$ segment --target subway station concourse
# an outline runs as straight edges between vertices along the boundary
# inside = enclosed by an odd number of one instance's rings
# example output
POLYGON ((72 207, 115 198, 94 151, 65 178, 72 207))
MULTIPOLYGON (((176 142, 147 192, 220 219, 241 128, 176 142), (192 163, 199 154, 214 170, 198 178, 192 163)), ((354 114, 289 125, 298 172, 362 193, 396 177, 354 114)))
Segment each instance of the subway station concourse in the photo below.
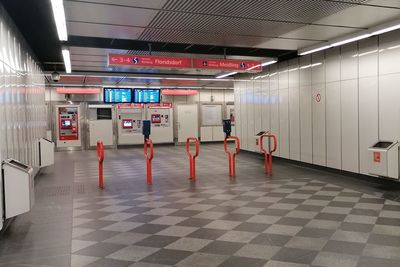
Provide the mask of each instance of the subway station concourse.
POLYGON ((0 266, 65 267, 74 266, 139 267, 400 267, 400 0, 28 0, 0 0, 0 266))

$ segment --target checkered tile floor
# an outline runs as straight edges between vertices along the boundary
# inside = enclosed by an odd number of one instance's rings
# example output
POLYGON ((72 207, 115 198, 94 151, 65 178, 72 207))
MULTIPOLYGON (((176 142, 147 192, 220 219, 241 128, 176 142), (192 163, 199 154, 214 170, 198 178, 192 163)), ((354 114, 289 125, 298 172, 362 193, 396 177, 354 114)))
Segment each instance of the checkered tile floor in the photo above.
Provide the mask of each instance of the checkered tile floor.
POLYGON ((191 186, 174 183, 172 187, 164 187, 155 185, 151 188, 138 190, 133 193, 107 194, 92 196, 78 197, 73 200, 73 221, 71 266, 119 266, 152 267, 172 266, 187 267, 191 266, 206 267, 264 266, 268 267, 335 266, 345 267, 360 266, 400 266, 400 203, 383 198, 379 195, 365 193, 313 178, 295 178, 265 179, 261 171, 258 179, 250 179, 246 181, 244 177, 233 183, 223 176, 217 184, 207 180, 197 186, 191 186))

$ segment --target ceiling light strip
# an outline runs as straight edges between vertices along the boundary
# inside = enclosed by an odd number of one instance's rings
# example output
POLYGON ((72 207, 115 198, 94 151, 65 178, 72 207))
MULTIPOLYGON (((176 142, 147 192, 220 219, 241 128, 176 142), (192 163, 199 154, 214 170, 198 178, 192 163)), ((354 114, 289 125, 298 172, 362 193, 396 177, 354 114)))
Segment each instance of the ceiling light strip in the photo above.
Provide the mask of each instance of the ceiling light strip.
POLYGON ((65 67, 66 73, 71 73, 72 69, 71 71, 71 66, 70 53, 68 49, 67 48, 63 48, 62 51, 63 58, 65 67))
POLYGON ((68 38, 65 13, 63 2, 63 0, 51 0, 52 9, 55 22, 60 42, 61 41, 66 41, 69 39, 68 38))
POLYGON ((396 20, 396 21, 379 26, 371 28, 367 30, 338 39, 335 39, 331 41, 323 43, 318 46, 314 46, 304 49, 298 50, 298 55, 302 56, 324 50, 329 48, 334 47, 340 46, 345 44, 357 41, 373 36, 381 34, 400 29, 400 20, 396 20))

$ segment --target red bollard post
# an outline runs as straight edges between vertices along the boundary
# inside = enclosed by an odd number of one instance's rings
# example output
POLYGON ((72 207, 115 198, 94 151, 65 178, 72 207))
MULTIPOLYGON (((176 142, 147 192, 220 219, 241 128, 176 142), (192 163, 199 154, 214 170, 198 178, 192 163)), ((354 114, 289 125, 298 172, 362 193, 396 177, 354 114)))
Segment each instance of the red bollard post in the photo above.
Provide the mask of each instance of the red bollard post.
POLYGON ((97 154, 99 165, 99 188, 102 190, 104 187, 104 183, 103 178, 104 180, 103 174, 103 170, 104 152, 104 146, 102 141, 97 141, 97 154))
POLYGON ((151 163, 154 156, 154 154, 153 143, 151 139, 146 139, 144 143, 144 155, 146 159, 147 173, 147 183, 148 185, 152 185, 152 167, 151 163), (148 147, 150 147, 150 155, 148 152, 148 147))
POLYGON ((224 150, 228 157, 229 171, 229 176, 231 177, 235 177, 236 175, 236 165, 235 160, 236 162, 236 157, 240 150, 240 140, 238 137, 234 136, 229 136, 224 139, 224 150), (228 148, 227 144, 228 140, 235 140, 236 147, 234 152, 232 154, 228 149, 228 148))
POLYGON ((199 155, 199 142, 198 138, 193 137, 189 137, 186 141, 186 151, 189 158, 190 172, 190 179, 194 181, 196 181, 195 162, 196 157, 199 155), (190 149, 190 142, 193 141, 194 141, 195 145, 195 154, 193 155, 191 154, 190 149))
POLYGON ((272 153, 276 151, 277 147, 277 139, 275 135, 271 134, 265 134, 267 135, 262 135, 260 139, 260 146, 261 150, 264 155, 265 159, 265 174, 271 176, 272 176, 272 153), (264 147, 263 138, 268 138, 268 152, 264 147), (273 149, 271 149, 270 141, 271 137, 273 141, 273 149))

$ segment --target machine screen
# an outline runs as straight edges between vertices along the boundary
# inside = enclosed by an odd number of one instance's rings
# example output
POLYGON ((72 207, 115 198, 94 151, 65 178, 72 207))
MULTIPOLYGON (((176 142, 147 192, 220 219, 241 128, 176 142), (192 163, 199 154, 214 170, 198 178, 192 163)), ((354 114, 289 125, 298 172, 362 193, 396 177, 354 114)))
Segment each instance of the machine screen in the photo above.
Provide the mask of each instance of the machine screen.
POLYGON ((152 114, 151 117, 151 122, 154 123, 161 123, 161 115, 159 114, 152 114))
POLYGON ((104 93, 103 91, 104 97, 104 103, 131 103, 132 101, 132 89, 128 88, 104 88, 104 93))
POLYGON ((133 128, 133 121, 131 120, 123 120, 123 126, 124 130, 126 128, 133 128))
POLYGON ((160 89, 134 89, 134 102, 137 103, 159 103, 160 101, 160 89))
POLYGON ((71 120, 62 120, 62 128, 64 129, 68 129, 72 127, 72 123, 71 120))

